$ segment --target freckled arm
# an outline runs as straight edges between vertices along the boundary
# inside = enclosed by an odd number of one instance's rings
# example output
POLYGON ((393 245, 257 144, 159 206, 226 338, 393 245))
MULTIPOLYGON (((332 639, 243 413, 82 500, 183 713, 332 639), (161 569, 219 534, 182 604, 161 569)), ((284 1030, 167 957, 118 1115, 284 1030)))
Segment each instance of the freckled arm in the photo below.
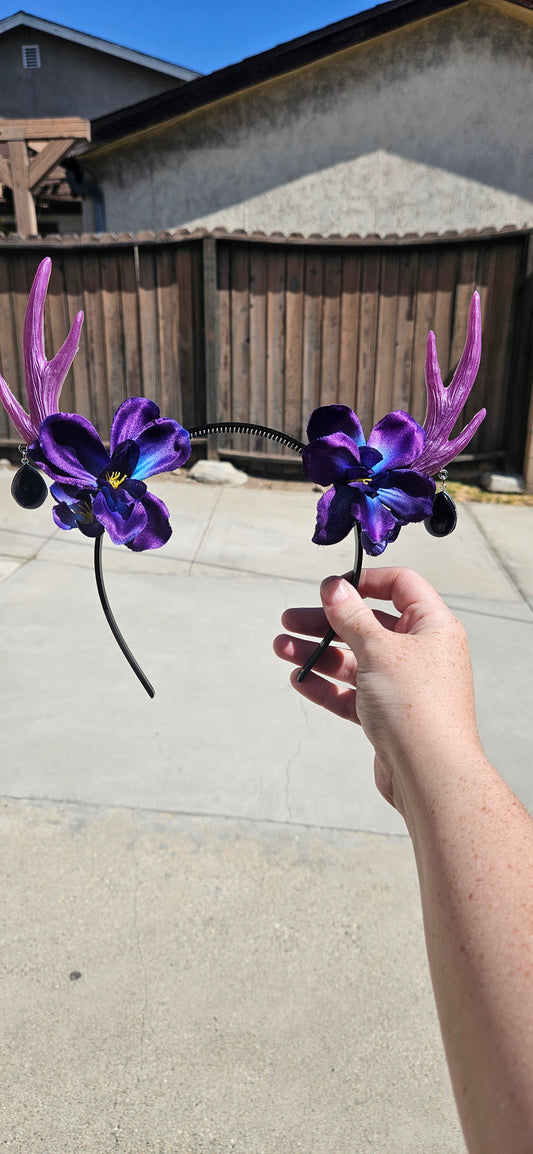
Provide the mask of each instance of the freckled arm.
POLYGON ((418 873, 430 971, 451 1078, 469 1154, 530 1154, 533 1149, 533 821, 484 755, 476 726, 472 672, 464 629, 430 585, 410 569, 364 568, 357 590, 336 576, 321 584, 322 609, 288 609, 281 620, 289 633, 275 638, 275 653, 299 668, 314 648, 309 638, 320 634, 326 621, 345 645, 331 646, 302 683, 293 672, 291 682, 304 697, 341 718, 360 724, 375 750, 375 783, 384 797, 403 815, 412 839, 418 873), (375 611, 365 598, 382 603, 375 611))
POLYGON ((468 1148, 474 1154, 529 1154, 533 1147, 533 822, 518 801, 482 755, 465 749, 450 756, 443 751, 441 764, 425 765, 411 781, 408 820, 417 862, 429 963, 450 1074, 468 1148))

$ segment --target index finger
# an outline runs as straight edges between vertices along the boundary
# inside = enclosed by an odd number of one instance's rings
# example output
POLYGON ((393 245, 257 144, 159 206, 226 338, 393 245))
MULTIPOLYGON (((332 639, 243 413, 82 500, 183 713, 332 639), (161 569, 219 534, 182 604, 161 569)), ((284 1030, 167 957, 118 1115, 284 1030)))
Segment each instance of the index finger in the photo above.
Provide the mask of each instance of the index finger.
POLYGON ((322 608, 314 607, 300 607, 286 609, 282 615, 281 620, 283 627, 293 633, 305 635, 311 637, 320 637, 329 629, 329 625, 322 608))
POLYGON ((357 592, 363 597, 392 602, 397 611, 401 614, 416 606, 419 611, 435 612, 440 610, 450 616, 450 611, 434 588, 414 570, 402 567, 362 569, 357 592))

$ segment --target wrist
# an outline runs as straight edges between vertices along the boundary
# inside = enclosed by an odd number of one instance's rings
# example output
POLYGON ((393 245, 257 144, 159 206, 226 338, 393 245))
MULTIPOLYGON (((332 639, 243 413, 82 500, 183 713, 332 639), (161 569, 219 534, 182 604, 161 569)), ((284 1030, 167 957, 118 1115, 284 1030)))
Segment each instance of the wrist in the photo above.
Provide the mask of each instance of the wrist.
POLYGON ((482 780, 486 775, 493 776, 496 772, 487 760, 476 728, 472 732, 454 736, 435 735, 417 743, 411 740, 407 749, 399 748, 394 757, 387 761, 392 789, 392 802, 403 816, 412 837, 421 821, 425 828, 433 819, 438 820, 442 810, 448 813, 459 811, 471 794, 475 803, 479 805, 479 793, 482 788, 482 780))

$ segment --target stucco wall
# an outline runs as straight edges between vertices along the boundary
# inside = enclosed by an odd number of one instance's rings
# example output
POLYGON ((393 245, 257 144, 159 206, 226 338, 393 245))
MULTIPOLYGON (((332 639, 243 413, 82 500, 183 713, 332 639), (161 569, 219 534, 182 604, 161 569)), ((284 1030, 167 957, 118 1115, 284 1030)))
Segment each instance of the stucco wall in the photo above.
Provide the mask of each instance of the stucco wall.
POLYGON ((201 225, 302 233, 400 233, 533 223, 529 100, 533 55, 533 20, 530 14, 509 6, 472 3, 343 53, 296 73, 192 114, 129 145, 114 146, 91 157, 90 163, 103 185, 106 207, 106 227, 112 230, 201 225))
POLYGON ((0 114, 1 118, 69 116, 74 115, 92 119, 180 85, 181 81, 123 59, 29 28, 18 27, 0 36, 0 114), (24 69, 22 62, 22 45, 38 45, 40 49, 41 67, 37 69, 24 69))

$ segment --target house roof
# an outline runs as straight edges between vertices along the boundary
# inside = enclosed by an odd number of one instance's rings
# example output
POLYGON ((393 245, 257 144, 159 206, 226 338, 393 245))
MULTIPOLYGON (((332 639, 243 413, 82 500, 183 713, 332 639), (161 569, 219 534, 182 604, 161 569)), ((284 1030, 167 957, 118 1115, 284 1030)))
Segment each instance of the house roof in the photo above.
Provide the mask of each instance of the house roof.
MULTIPOLYGON (((94 120, 91 127, 91 145, 83 151, 93 152, 102 146, 173 120, 194 110, 303 67, 331 55, 450 9, 460 7, 470 0, 387 0, 387 2, 282 44, 207 75, 199 77, 188 84, 152 97, 94 120)), ((506 10, 519 9, 533 12, 533 0, 503 0, 502 5, 506 10)))
POLYGON ((113 43, 108 41, 29 14, 24 11, 20 11, 0 21, 0 35, 19 27, 26 27, 36 32, 45 33, 120 59, 184 81, 190 81, 198 78, 201 74, 183 67, 113 43))

